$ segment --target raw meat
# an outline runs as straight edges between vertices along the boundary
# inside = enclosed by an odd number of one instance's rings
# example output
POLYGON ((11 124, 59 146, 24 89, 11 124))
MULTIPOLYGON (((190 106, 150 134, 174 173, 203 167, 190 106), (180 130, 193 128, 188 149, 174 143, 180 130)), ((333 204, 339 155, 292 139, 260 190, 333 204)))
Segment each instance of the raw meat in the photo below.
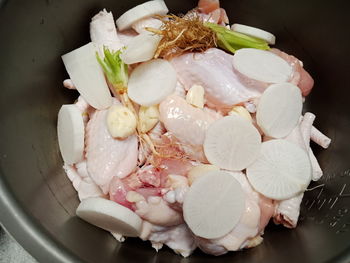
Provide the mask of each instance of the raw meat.
MULTIPOLYGON (((128 175, 136 168, 138 153, 138 141, 135 135, 130 135, 127 139, 121 140, 112 138, 107 129, 106 118, 108 110, 102 110, 100 111, 96 111, 92 116, 86 127, 86 151, 87 167, 90 174, 95 183, 101 187, 104 193, 108 193, 110 181, 116 176, 120 178, 126 177, 128 175)), ((120 104, 115 99, 114 104, 120 104)))
POLYGON ((229 108, 233 105, 245 102, 260 95, 259 91, 247 88, 240 82, 233 68, 232 61, 233 56, 220 50, 212 47, 203 53, 190 53, 179 56, 171 60, 171 62, 177 72, 178 78, 185 87, 186 90, 190 89, 194 84, 201 85, 204 89, 208 105, 218 109, 225 108, 229 108))
POLYGON ((205 133, 209 126, 215 119, 210 115, 202 110, 189 105, 185 100, 180 97, 175 95, 172 95, 163 100, 159 107, 160 111, 160 119, 166 129, 180 141, 180 143, 184 145, 183 149, 191 158, 196 159, 202 162, 207 162, 203 150, 203 145, 205 133))

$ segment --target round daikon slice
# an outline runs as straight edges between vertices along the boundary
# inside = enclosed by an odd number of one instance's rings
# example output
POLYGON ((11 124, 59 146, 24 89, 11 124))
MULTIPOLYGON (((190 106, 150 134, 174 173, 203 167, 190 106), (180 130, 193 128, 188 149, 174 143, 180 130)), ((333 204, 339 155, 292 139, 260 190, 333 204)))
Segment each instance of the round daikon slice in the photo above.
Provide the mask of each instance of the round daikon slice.
POLYGON ((73 164, 83 160, 84 144, 84 134, 85 134, 83 117, 81 112, 76 105, 72 104, 67 105, 62 105, 62 106, 58 114, 57 132, 58 136, 58 141, 61 154, 63 159, 66 164, 73 164))
POLYGON ((222 237, 230 232, 236 226, 240 219, 245 207, 245 196, 240 184, 235 178, 226 172, 222 171, 208 171, 207 173, 193 182, 185 197, 183 208, 184 220, 195 235, 203 238, 212 239, 222 237))
POLYGON ((194 167, 190 169, 187 175, 189 185, 193 185, 191 184, 200 177, 204 175, 209 171, 216 170, 220 170, 220 168, 214 165, 206 164, 201 164, 199 165, 194 167))
POLYGON ((293 72, 292 68, 285 60, 273 53, 269 51, 262 50, 251 48, 243 48, 236 51, 235 55, 233 57, 233 65, 236 70, 243 75, 248 78, 259 81, 267 83, 275 83, 288 82, 290 79, 293 72))
POLYGON ((146 61, 152 59, 155 53, 159 43, 161 39, 161 36, 154 34, 145 32, 140 34, 136 37, 132 38, 120 56, 124 63, 128 64, 132 64, 146 61))
POLYGON ((261 137, 257 129, 248 121, 239 116, 227 116, 212 123, 206 133, 204 144, 204 152, 209 162, 221 168, 235 171, 244 169, 252 163, 253 163, 259 154, 261 142, 261 137))
POLYGON ((234 24, 231 26, 231 30, 244 34, 254 37, 264 40, 270 44, 274 45, 276 39, 274 35, 264 30, 257 28, 245 25, 239 24, 234 24))
POLYGON ((257 123, 264 133, 264 134, 274 138, 281 138, 287 136, 297 125, 302 112, 302 96, 299 88, 291 83, 282 83, 280 84, 274 84, 269 86, 264 92, 259 101, 257 108, 257 123))
POLYGON ((113 201, 98 197, 94 197, 92 198, 88 198, 83 200, 78 207, 76 213, 79 217, 88 222, 105 230, 113 232, 120 234, 124 236, 134 237, 138 236, 141 232, 142 223, 142 219, 135 213, 129 209, 113 201))
POLYGON ((175 91, 177 79, 176 73, 173 67, 167 60, 159 59, 155 59, 144 63, 135 68, 132 72, 128 84, 128 94, 131 100, 143 106, 151 106, 159 103, 175 91))
POLYGON ((164 1, 162 0, 152 0, 154 1, 149 1, 142 4, 138 5, 131 9, 127 11, 116 20, 116 25, 117 23, 118 30, 122 31, 129 28, 136 22, 144 18, 149 17, 155 15, 164 15, 168 13, 168 9, 164 1))
POLYGON ((247 168, 246 172, 249 181, 255 190, 269 198, 277 200, 281 200, 290 198, 304 191, 305 191, 311 180, 311 167, 310 160, 307 153, 302 149, 296 145, 285 140, 279 139, 275 139, 262 143, 261 151, 257 160, 247 168))

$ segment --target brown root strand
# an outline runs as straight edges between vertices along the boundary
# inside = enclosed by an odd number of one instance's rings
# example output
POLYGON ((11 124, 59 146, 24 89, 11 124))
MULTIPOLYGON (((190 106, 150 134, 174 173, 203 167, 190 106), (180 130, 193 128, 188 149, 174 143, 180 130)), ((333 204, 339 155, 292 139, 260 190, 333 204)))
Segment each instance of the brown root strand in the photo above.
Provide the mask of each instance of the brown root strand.
POLYGON ((216 46, 217 38, 216 33, 204 25, 202 20, 196 15, 186 16, 181 17, 173 15, 167 15, 163 16, 155 16, 164 23, 160 29, 146 28, 150 32, 163 36, 158 46, 155 56, 155 58, 159 57, 169 59, 187 52, 203 52, 208 49, 216 46))

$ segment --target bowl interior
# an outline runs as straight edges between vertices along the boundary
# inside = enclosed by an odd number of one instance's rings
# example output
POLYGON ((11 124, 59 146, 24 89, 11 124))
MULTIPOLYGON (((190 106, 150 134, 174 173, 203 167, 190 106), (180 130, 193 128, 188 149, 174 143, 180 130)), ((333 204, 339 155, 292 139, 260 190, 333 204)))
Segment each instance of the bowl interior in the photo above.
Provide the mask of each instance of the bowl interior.
MULTIPOLYGON (((350 69, 348 50, 350 39, 348 32, 348 3, 340 0, 333 1, 299 0, 291 1, 265 0, 237 1, 222 0, 221 5, 227 10, 231 23, 235 22, 260 27, 277 35, 277 47, 300 58, 315 80, 314 90, 307 99, 304 109, 316 114, 316 126, 334 140, 329 149, 324 150, 313 144, 313 148, 324 172, 323 178, 311 186, 324 185, 306 193, 303 201, 299 225, 295 231, 272 225, 266 229, 263 244, 253 249, 228 254, 216 258, 197 251, 189 259, 182 259, 168 249, 163 249, 157 255, 148 242, 130 238, 121 245, 115 241, 111 235, 80 220, 74 215, 78 202, 77 196, 62 168, 63 163, 58 149, 56 130, 57 112, 62 104, 72 103, 77 97, 77 92, 64 89, 61 82, 67 77, 60 56, 88 42, 89 42, 89 19, 103 7, 113 11, 115 18, 141 1, 78 0, 74 1, 63 0, 29 1, 0 1, 0 58, 1 91, 0 96, 0 188, 1 221, 14 237, 39 260, 43 262, 83 261, 90 262, 185 262, 238 262, 305 262, 346 261, 350 248, 350 215, 349 211, 350 197, 350 142, 347 137, 350 132, 350 109, 348 99, 350 94, 347 81, 347 75, 350 69)), ((197 5, 196 1, 165 1, 172 13, 185 12, 197 5)))

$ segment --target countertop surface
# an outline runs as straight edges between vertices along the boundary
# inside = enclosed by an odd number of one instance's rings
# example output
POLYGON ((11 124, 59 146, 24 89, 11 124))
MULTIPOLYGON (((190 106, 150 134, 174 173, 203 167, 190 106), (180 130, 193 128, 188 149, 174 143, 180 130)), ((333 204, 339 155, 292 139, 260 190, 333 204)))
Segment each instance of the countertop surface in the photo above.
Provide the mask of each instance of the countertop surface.
POLYGON ((37 261, 30 255, 3 229, 1 225, 0 226, 0 263, 37 263, 37 261))

